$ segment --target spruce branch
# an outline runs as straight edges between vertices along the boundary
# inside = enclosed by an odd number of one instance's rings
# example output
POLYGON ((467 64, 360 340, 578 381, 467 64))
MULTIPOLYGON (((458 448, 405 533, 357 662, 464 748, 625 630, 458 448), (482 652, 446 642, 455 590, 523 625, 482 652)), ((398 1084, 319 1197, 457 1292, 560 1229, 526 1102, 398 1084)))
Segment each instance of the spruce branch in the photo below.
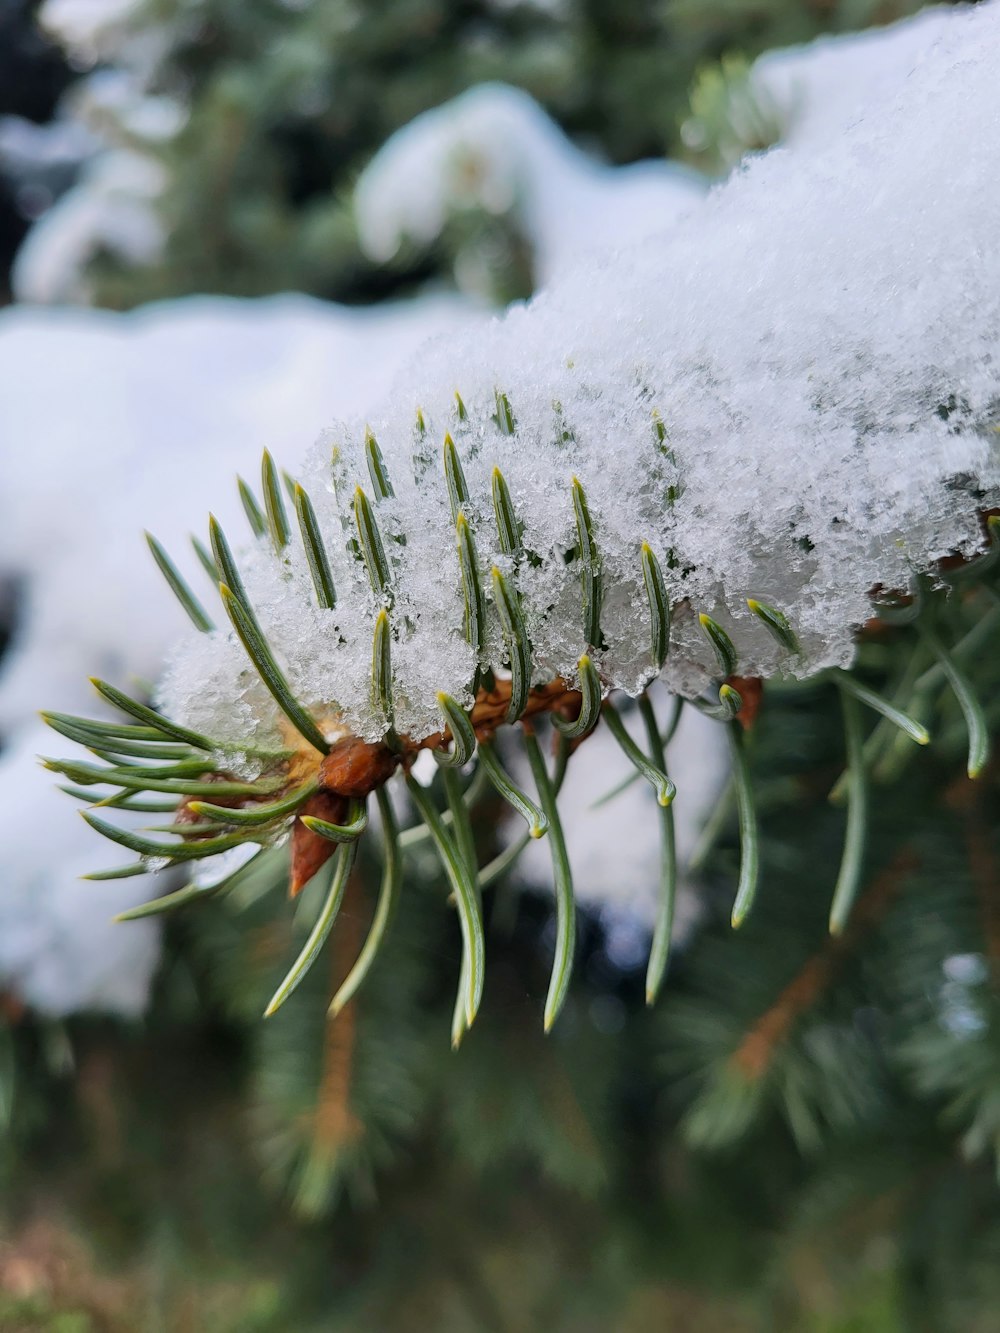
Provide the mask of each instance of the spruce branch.
MULTIPOLYGON (((392 610, 397 579, 374 507, 396 498, 382 452, 370 431, 363 447, 376 503, 355 486, 346 538, 347 555, 362 564, 379 605, 375 620, 370 686, 373 715, 382 718, 383 738, 374 742, 353 734, 333 699, 320 708, 298 698, 254 610, 230 544, 214 518, 210 530, 220 598, 239 642, 279 712, 284 749, 213 738, 175 721, 102 681, 99 691, 133 720, 125 724, 48 713, 52 728, 90 751, 100 763, 48 760, 48 765, 74 782, 79 800, 98 787, 100 807, 175 811, 175 822, 139 831, 120 828, 86 811, 83 816, 104 836, 138 853, 138 862, 97 874, 124 877, 160 866, 193 865, 245 846, 278 847, 290 831, 292 896, 341 848, 327 901, 313 934, 267 1010, 272 1014, 308 972, 332 929, 372 796, 382 808, 385 873, 368 941, 330 1009, 336 1014, 357 991, 385 941, 405 875, 401 858, 416 829, 399 834, 386 811, 385 784, 401 769, 424 829, 437 849, 456 899, 463 936, 462 982, 453 1035, 456 1043, 473 1021, 483 996, 485 954, 480 893, 514 862, 528 837, 549 836, 557 895, 557 949, 544 1019, 548 1030, 564 1003, 573 965, 574 904, 566 841, 554 801, 572 751, 603 721, 640 776, 653 785, 661 811, 661 906, 650 953, 646 997, 653 1002, 666 972, 677 878, 671 803, 676 791, 665 770, 665 749, 679 712, 661 735, 646 689, 639 699, 648 748, 640 749, 623 724, 600 664, 607 651, 600 623, 605 596, 603 564, 584 487, 578 477, 570 484, 580 585, 580 652, 573 680, 538 681, 518 574, 532 559, 506 478, 498 466, 491 473, 491 505, 504 566, 492 565, 487 585, 467 514, 475 507, 459 448, 451 435, 445 437, 443 479, 458 539, 458 572, 466 612, 462 634, 477 659, 472 704, 443 689, 437 692, 439 728, 417 735, 399 734, 395 725, 399 684, 393 649, 410 613, 392 610), (528 823, 528 832, 486 866, 478 865, 466 811, 474 796, 452 775, 471 764, 528 823), (522 729, 539 800, 526 796, 501 765, 493 741, 508 725, 522 729), (447 803, 443 811, 409 774, 412 763, 428 749, 443 768, 447 803), (549 776, 533 729, 547 718, 562 738, 555 773, 549 776), (490 614, 502 640, 508 670, 485 657, 490 614), (142 802, 143 793, 160 793, 177 801, 142 802)), ((924 745, 929 742, 921 700, 947 688, 955 693, 969 728, 970 771, 986 762, 989 723, 958 663, 979 641, 978 623, 958 634, 952 654, 942 648, 939 627, 949 616, 961 623, 970 601, 993 616, 992 590, 971 579, 959 604, 926 590, 908 600, 905 618, 890 610, 891 633, 913 633, 936 665, 915 657, 890 698, 843 669, 829 674, 841 694, 847 728, 849 809, 842 867, 831 906, 831 929, 842 931, 860 874, 867 772, 884 727, 924 745), (859 729, 862 704, 882 715, 867 743, 859 729)), ((753 780, 744 749, 760 705, 762 683, 734 675, 742 655, 733 635, 709 614, 697 616, 719 674, 712 693, 693 701, 702 713, 724 724, 729 738, 742 855, 731 924, 740 926, 754 901, 760 876, 760 843, 753 780)), ((322 532, 316 509, 302 483, 289 483, 304 563, 316 609, 336 613, 330 534, 322 532)), ((649 543, 641 543, 635 566, 644 595, 653 668, 669 661, 671 626, 685 605, 671 605, 666 578, 649 543)), ((262 519, 274 559, 286 560, 293 538, 274 461, 264 456, 262 519)), ((791 662, 800 652, 798 636, 785 611, 751 598, 746 605, 791 662)), ((211 621, 163 550, 150 540, 157 565, 199 632, 211 635, 211 621)), ((186 906, 221 890, 193 885, 125 914, 129 919, 186 906)), ((517 429, 508 400, 498 397, 495 425, 517 429)), ((968 568, 991 570, 995 524, 987 553, 968 568)))

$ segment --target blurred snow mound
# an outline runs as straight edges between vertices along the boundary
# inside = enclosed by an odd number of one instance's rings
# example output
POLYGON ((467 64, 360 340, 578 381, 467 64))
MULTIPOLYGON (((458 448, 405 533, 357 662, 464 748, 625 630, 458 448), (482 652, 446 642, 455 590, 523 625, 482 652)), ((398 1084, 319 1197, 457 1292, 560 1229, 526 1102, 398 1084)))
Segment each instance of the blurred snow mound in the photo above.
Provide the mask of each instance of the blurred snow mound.
POLYGON ((484 84, 420 116, 391 137, 363 171, 356 188, 355 207, 362 244, 371 257, 384 263, 393 257, 406 238, 426 246, 436 241, 452 214, 475 208, 497 215, 513 213, 535 250, 536 274, 542 284, 590 251, 614 249, 645 238, 697 204, 708 185, 697 173, 677 164, 650 161, 624 167, 608 167, 581 153, 528 94, 503 84, 484 84))

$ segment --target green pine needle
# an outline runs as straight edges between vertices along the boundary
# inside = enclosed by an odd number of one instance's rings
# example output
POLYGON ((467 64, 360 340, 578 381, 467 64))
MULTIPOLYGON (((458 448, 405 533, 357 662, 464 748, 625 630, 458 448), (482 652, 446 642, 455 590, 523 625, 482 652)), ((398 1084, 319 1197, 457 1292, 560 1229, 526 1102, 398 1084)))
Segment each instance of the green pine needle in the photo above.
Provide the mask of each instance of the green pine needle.
POLYGON ((372 668, 372 697, 373 705, 383 718, 388 729, 392 731, 394 724, 394 712, 392 688, 392 662, 391 658, 392 630, 388 611, 383 607, 376 617, 373 641, 372 668))
POLYGON ((602 639, 600 621, 603 596, 602 569, 600 554, 593 535, 593 526, 583 487, 577 478, 573 477, 571 487, 581 566, 584 638, 590 648, 600 647, 602 639))
POLYGON ((456 534, 464 603, 464 635, 478 661, 482 649, 486 616, 486 599, 480 574, 474 538, 465 513, 459 513, 456 520, 456 534))
POLYGON ((293 502, 300 529, 304 549, 315 591, 318 605, 323 609, 333 609, 336 605, 336 592, 331 568, 313 505, 305 489, 296 483, 293 492, 293 502))
POLYGON ((465 1025, 471 1027, 481 1002, 484 981, 485 943, 482 917, 479 905, 477 884, 429 796, 410 774, 406 778, 408 790, 421 817, 428 828, 455 898, 462 933, 464 961, 462 973, 465 1025))
POLYGON ((353 802, 348 822, 342 826, 313 816, 303 815, 299 816, 300 823, 314 833, 335 843, 346 843, 353 842, 361 836, 368 826, 369 819, 366 807, 360 802, 353 802))
POLYGON ((360 486, 355 491, 354 512, 359 545, 373 593, 377 599, 387 598, 391 601, 392 573, 371 503, 360 486))
POLYGON ((501 552, 516 561, 522 553, 521 530, 506 481, 499 467, 494 467, 492 474, 492 496, 495 519, 501 552))
POLYGON ((676 794, 676 787, 667 775, 644 755, 628 732, 614 706, 606 700, 603 711, 604 719, 609 729, 625 755, 642 776, 651 784, 656 793, 659 806, 666 807, 670 805, 676 794))
POLYGON ((452 738, 452 747, 450 752, 438 750, 434 751, 435 758, 441 766, 461 768, 470 761, 476 752, 477 740, 468 712, 452 697, 443 691, 436 696, 452 738))
POLYGON ((343 844, 336 853, 332 878, 326 898, 310 934, 302 950, 271 999, 264 1012, 264 1017, 268 1018, 278 1011, 306 976, 328 938, 340 909, 350 874, 356 858, 358 845, 356 840, 343 844))
POLYGON ((555 955, 544 1009, 544 1031, 550 1031, 563 1006, 571 979, 576 936, 575 905, 571 872, 553 786, 536 738, 532 731, 526 729, 524 737, 529 762, 541 805, 549 824, 549 844, 552 861, 557 914, 555 955))
POLYGON ((966 675, 933 632, 923 629, 922 637, 935 655, 962 713, 968 734, 968 748, 967 771, 970 779, 978 778, 988 762, 991 744, 984 711, 966 675))
POLYGON ((494 601, 498 614, 511 672, 511 693, 506 716, 507 722, 514 723, 523 715, 527 706, 531 677, 531 647, 521 606, 520 598, 512 582, 498 567, 494 566, 491 572, 494 601))
MULTIPOLYGON (((677 878, 677 864, 673 804, 660 808, 661 853, 659 906, 651 944, 645 984, 646 1004, 651 1005, 656 1001, 668 966, 676 900, 677 878)), ((639 709, 645 727, 651 762, 666 773, 665 747, 648 693, 639 698, 639 709)))
POLYGON ((569 723, 555 714, 552 718, 553 726, 568 739, 580 739, 589 734, 600 720, 603 692, 599 675, 588 654, 583 654, 578 661, 579 684, 581 695, 581 705, 577 718, 569 723))
POLYGON ((247 519, 254 537, 259 538, 264 536, 267 531, 267 519, 252 490, 242 477, 237 477, 237 484, 239 493, 247 519))
POLYGON ((280 557, 284 549, 288 545, 291 535, 281 490, 281 485, 276 467, 269 451, 265 450, 262 457, 262 487, 264 495, 267 527, 275 554, 280 557))
POLYGON ((147 531, 145 536, 154 560, 177 599, 197 629, 202 632, 210 632, 215 628, 213 623, 169 557, 166 551, 153 535, 147 531))
POLYGON ((262 681, 282 711, 303 738, 316 749, 325 754, 329 752, 330 747, 311 715, 296 699, 283 673, 277 663, 252 613, 240 597, 228 585, 220 584, 220 596, 234 629, 262 681))
POLYGON ((191 535, 192 546, 200 563, 208 576, 214 589, 221 580, 218 568, 215 562, 204 545, 196 536, 191 535))
POLYGON ((382 828, 383 848, 383 871, 376 908, 368 935, 359 957, 336 993, 330 1006, 329 1012, 332 1018, 340 1013, 358 991, 374 964, 393 920, 398 903, 402 881, 402 858, 398 835, 398 828, 391 801, 383 786, 376 791, 382 828))
POLYGON ((859 888, 862 876, 868 824, 868 782, 864 756, 862 722, 857 693, 839 681, 847 755, 846 767, 848 800, 847 821, 841 862, 830 911, 829 926, 831 934, 840 935, 845 927, 859 888))
POLYGON ((95 677, 91 677, 90 682, 102 697, 119 709, 159 732, 166 739, 172 739, 186 743, 197 749, 213 751, 218 748, 217 743, 211 739, 174 723, 153 709, 134 700, 110 684, 95 677))
POLYGON ((852 696, 860 702, 878 713, 920 745, 927 745, 930 740, 930 735, 924 726, 892 703, 844 671, 837 671, 835 677, 838 687, 852 696))
POLYGON ((457 521, 461 509, 468 501, 469 497, 467 485, 458 452, 451 435, 446 433, 443 445, 443 455, 444 469, 452 517, 453 521, 457 521))
POLYGON ((189 809, 197 815, 216 819, 231 825, 249 827, 266 824, 292 814, 314 794, 318 786, 317 780, 313 780, 297 788, 288 795, 274 802, 257 804, 241 808, 224 807, 198 800, 189 802, 189 809))
POLYGON ((737 804, 741 856, 738 884, 731 917, 732 927, 737 928, 743 923, 753 904, 757 889, 759 876, 759 832, 751 777, 745 751, 745 737, 740 723, 732 722, 727 728, 731 751, 733 783, 737 804))
POLYGON ((495 750, 495 742, 489 741, 481 744, 478 751, 479 761, 496 791, 527 823, 529 836, 536 839, 541 837, 548 831, 549 823, 545 812, 517 786, 502 766, 495 750))
POLYGON ((665 583, 659 562, 648 544, 643 542, 640 553, 643 579, 649 605, 651 628, 651 649, 653 661, 658 671, 662 669, 668 655, 671 624, 670 606, 665 583))
POLYGON ((788 651, 796 654, 801 650, 798 640, 785 614, 774 607, 753 599, 747 599, 747 605, 750 610, 762 623, 775 640, 788 651))
POLYGON ((495 389, 495 399, 496 409, 493 419, 504 436, 512 436, 516 429, 516 421, 507 394, 495 389))
POLYGON ((723 677, 732 676, 736 671, 738 659, 735 647, 730 637, 717 622, 706 614, 701 613, 698 618, 700 624, 714 651, 723 677))
MULTIPOLYGON (((120 829, 99 818, 88 811, 80 811, 81 817, 102 836, 142 856, 158 860, 165 858, 173 862, 201 859, 243 844, 247 841, 245 835, 238 833, 188 842, 182 841, 172 844, 161 843, 129 830, 120 829)), ((177 828, 179 834, 187 831, 184 825, 177 828)))
POLYGON ((394 490, 389 479, 382 454, 376 439, 370 429, 366 429, 364 445, 368 469, 376 499, 382 500, 394 497, 394 490))
MULTIPOLYGON (((478 910, 481 914, 482 908, 476 847, 469 812, 458 776, 454 770, 446 769, 442 777, 456 853, 461 860, 467 875, 474 885, 478 910)), ((459 986, 453 1008, 451 1032, 452 1049, 457 1050, 468 1027, 464 998, 469 982, 469 954, 463 949, 459 986)))

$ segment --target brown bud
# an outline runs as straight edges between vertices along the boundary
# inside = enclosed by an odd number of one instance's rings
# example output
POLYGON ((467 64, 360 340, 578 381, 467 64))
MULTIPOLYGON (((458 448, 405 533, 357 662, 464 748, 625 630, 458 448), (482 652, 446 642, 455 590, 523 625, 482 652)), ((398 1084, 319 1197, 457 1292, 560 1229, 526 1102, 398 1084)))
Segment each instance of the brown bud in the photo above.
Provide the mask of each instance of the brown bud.
MULTIPOLYGON (((297 815, 293 825, 291 840, 291 868, 289 894, 293 899, 334 853, 337 848, 336 842, 310 831, 297 815)), ((346 820, 348 812, 348 800, 344 797, 333 793, 321 791, 312 796, 298 814, 316 817, 330 823, 343 824, 346 820)))
POLYGON ((400 762, 399 756, 382 743, 368 743, 358 738, 349 736, 335 743, 320 765, 319 778, 321 791, 333 793, 339 796, 363 799, 389 779, 400 762))
POLYGON ((763 699, 764 681, 759 677, 746 677, 735 675, 729 677, 725 683, 738 692, 742 700, 742 707, 737 715, 737 719, 745 730, 749 730, 754 724, 763 699))

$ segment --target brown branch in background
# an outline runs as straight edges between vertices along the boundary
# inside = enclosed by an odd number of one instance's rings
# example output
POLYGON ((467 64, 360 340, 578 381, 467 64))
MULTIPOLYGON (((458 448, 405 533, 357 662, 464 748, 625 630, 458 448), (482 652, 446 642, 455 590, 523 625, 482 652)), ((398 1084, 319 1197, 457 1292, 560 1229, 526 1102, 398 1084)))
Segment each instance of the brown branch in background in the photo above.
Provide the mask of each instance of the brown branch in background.
POLYGON ((746 1034, 731 1058, 732 1065, 748 1080, 757 1080, 766 1072, 777 1048, 787 1039, 797 1020, 815 1004, 831 982, 838 969, 863 935, 881 920, 906 877, 917 867, 918 859, 912 850, 904 847, 871 883, 855 905, 848 928, 841 936, 830 936, 818 952, 811 956, 792 980, 746 1034))
POLYGON ((12 1027, 18 1024, 26 1013, 26 1005, 13 992, 0 990, 0 1020, 12 1027))
MULTIPOLYGON (((351 999, 335 1018, 327 1018, 324 1030, 322 1068, 313 1119, 313 1155, 328 1162, 361 1135, 364 1126, 352 1108, 353 1069, 357 1030, 357 1000, 351 999)), ((354 962, 361 946, 361 930, 365 899, 362 877, 356 868, 348 880, 337 930, 333 933, 330 952, 334 987, 339 986, 354 962)))
MULTIPOLYGON (((973 886, 978 899, 987 954, 995 973, 1000 963, 1000 871, 995 844, 978 791, 970 793, 962 808, 964 832, 973 886)), ((975 784, 965 782, 970 787, 975 784)))

